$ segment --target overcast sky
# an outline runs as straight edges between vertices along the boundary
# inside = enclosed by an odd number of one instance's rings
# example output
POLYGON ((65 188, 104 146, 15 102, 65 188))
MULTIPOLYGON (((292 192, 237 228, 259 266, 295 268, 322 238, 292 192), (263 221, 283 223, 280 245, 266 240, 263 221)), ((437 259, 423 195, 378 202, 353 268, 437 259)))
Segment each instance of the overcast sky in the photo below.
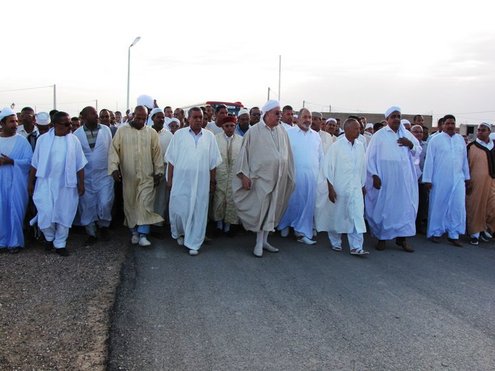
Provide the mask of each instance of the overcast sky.
POLYGON ((436 117, 448 113, 456 114, 459 122, 495 121, 495 30, 491 1, 356 1, 288 0, 212 1, 188 0, 166 1, 22 1, 9 2, 8 13, 2 12, 1 28, 4 38, 0 69, 0 106, 7 106, 15 102, 18 109, 26 105, 36 106, 37 111, 52 109, 52 88, 29 89, 57 84, 57 108, 76 115, 85 105, 94 105, 97 98, 99 108, 126 110, 127 49, 136 36, 141 36, 140 42, 131 48, 131 105, 135 104, 137 95, 146 94, 155 97, 160 105, 185 106, 210 100, 241 101, 245 106, 261 105, 266 101, 268 86, 274 99, 281 95, 281 103, 300 108, 304 99, 310 109, 318 111, 345 111, 382 112, 391 104, 399 104, 405 113, 432 114, 436 117), (281 89, 278 93, 278 68, 279 54, 282 58, 281 89))

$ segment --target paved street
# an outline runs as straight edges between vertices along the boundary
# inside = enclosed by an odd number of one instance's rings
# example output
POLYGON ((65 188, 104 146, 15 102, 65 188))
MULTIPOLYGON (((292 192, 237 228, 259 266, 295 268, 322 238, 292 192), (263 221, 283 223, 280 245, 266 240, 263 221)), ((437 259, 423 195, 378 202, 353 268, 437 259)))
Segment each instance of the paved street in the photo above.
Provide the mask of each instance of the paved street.
POLYGON ((277 254, 266 253, 261 260, 250 255, 255 239, 253 234, 243 234, 236 238, 222 237, 205 246, 197 257, 191 257, 168 237, 164 240, 153 239, 151 248, 135 247, 125 266, 111 333, 109 369, 114 370, 335 370, 491 370, 495 369, 495 242, 476 247, 457 248, 445 243, 436 246, 422 237, 411 240, 416 252, 410 255, 389 242, 384 252, 374 251, 371 239, 365 243, 371 254, 366 258, 330 251, 326 236, 320 233, 316 247, 309 247, 290 239, 271 237, 270 241, 282 251, 277 254))

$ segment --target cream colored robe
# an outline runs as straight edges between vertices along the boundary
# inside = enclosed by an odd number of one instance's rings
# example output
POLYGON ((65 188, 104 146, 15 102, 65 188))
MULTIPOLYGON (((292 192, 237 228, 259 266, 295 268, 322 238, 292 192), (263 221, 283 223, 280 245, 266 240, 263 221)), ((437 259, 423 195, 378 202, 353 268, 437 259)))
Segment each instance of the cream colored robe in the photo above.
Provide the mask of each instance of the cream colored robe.
POLYGON ((237 176, 233 180, 233 197, 239 217, 245 229, 256 232, 261 231, 273 231, 287 207, 289 198, 294 189, 295 183, 293 154, 291 150, 287 133, 283 127, 278 125, 271 129, 266 125, 262 119, 258 124, 251 127, 243 138, 241 149, 235 167, 235 175, 243 174, 252 180, 251 190, 243 189, 241 179, 237 176))
POLYGON ((216 185, 213 203, 213 219, 216 221, 224 221, 230 224, 238 224, 238 218, 235 206, 233 202, 232 193, 232 179, 236 176, 234 167, 242 144, 243 138, 235 133, 229 140, 223 132, 215 135, 222 159, 222 163, 216 168, 216 185))
MULTIPOLYGON (((169 195, 169 191, 166 185, 166 174, 164 174, 159 183, 155 188, 154 205, 154 209, 156 213, 166 220, 168 219, 168 211, 169 195)), ((163 157, 162 159, 165 165, 165 173, 166 171, 166 161, 164 156, 166 152, 173 135, 171 132, 163 128, 160 132, 158 132, 161 151, 163 157)))
POLYGON ((154 212, 154 181, 153 176, 157 174, 164 174, 164 163, 157 132, 150 127, 146 126, 138 130, 129 125, 125 125, 118 128, 109 151, 109 160, 108 171, 110 175, 116 170, 120 169, 122 176, 125 220, 124 224, 130 228, 140 225, 147 225, 162 222, 163 218, 154 212))
MULTIPOLYGON (((318 176, 314 218, 314 228, 318 231, 328 231, 328 222, 332 215, 332 206, 328 196, 328 190, 327 181, 323 172, 323 167, 320 167, 320 171, 318 176)), ((322 141, 323 154, 326 155, 332 144, 337 141, 337 137, 322 130, 318 131, 322 141)))

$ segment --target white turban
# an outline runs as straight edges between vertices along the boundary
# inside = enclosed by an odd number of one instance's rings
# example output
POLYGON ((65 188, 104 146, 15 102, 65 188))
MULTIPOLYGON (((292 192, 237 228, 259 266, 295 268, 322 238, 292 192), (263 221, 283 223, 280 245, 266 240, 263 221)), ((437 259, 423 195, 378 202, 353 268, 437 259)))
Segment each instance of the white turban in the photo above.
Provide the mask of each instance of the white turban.
POLYGON ((6 117, 14 115, 16 115, 16 113, 9 107, 4 107, 0 112, 0 120, 1 120, 6 117))
POLYGON ((402 119, 401 122, 402 125, 411 125, 410 121, 406 119, 402 119))
POLYGON ((152 97, 148 95, 140 95, 137 99, 137 106, 144 106, 150 109, 152 109, 154 106, 154 101, 152 97))
POLYGON ((249 111, 245 108, 241 108, 238 113, 237 116, 238 117, 239 117, 244 114, 248 114, 249 116, 249 111))
POLYGON ((48 113, 46 112, 40 112, 36 114, 36 121, 37 125, 48 125, 50 122, 50 117, 48 113))
POLYGON ((279 107, 280 109, 280 103, 276 100, 270 100, 265 103, 265 104, 261 109, 262 113, 264 114, 275 108, 279 107))
POLYGON ((373 129, 373 123, 367 123, 365 127, 365 130, 369 129, 373 129))
POLYGON ((397 112, 401 113, 401 111, 400 107, 396 106, 392 106, 386 110, 384 115, 387 119, 392 113, 397 111, 397 112))
POLYGON ((180 122, 177 118, 173 117, 175 118, 167 118, 166 122, 165 123, 169 130, 170 130, 170 125, 172 122, 176 122, 178 126, 179 125, 180 127, 180 122))
POLYGON ((487 127, 491 132, 491 125, 485 122, 483 122, 479 124, 478 129, 482 126, 483 126, 487 127))
POLYGON ((155 114, 160 113, 158 112, 164 113, 163 109, 159 108, 155 108, 151 111, 150 116, 151 120, 155 114))
POLYGON ((331 122, 335 123, 336 125, 337 121, 335 118, 329 118, 324 122, 327 124, 331 122))

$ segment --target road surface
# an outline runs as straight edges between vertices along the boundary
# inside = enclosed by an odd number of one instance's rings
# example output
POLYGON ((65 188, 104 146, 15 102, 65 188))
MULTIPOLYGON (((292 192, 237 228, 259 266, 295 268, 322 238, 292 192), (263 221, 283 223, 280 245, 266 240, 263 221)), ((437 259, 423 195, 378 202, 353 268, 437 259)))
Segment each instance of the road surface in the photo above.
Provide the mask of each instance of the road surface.
POLYGON ((371 253, 368 257, 349 256, 346 242, 342 253, 332 251, 324 234, 319 234, 317 246, 307 246, 288 238, 270 237, 270 241, 281 250, 278 254, 265 253, 261 260, 250 255, 256 237, 252 234, 240 234, 237 238, 220 237, 202 248, 198 256, 191 257, 168 237, 162 240, 152 239, 152 248, 134 247, 124 267, 111 330, 109 370, 450 370, 495 370, 495 243, 482 243, 477 247, 458 248, 446 243, 435 245, 421 236, 410 240, 417 252, 410 254, 389 242, 385 251, 374 251, 371 238, 364 243, 371 253))

